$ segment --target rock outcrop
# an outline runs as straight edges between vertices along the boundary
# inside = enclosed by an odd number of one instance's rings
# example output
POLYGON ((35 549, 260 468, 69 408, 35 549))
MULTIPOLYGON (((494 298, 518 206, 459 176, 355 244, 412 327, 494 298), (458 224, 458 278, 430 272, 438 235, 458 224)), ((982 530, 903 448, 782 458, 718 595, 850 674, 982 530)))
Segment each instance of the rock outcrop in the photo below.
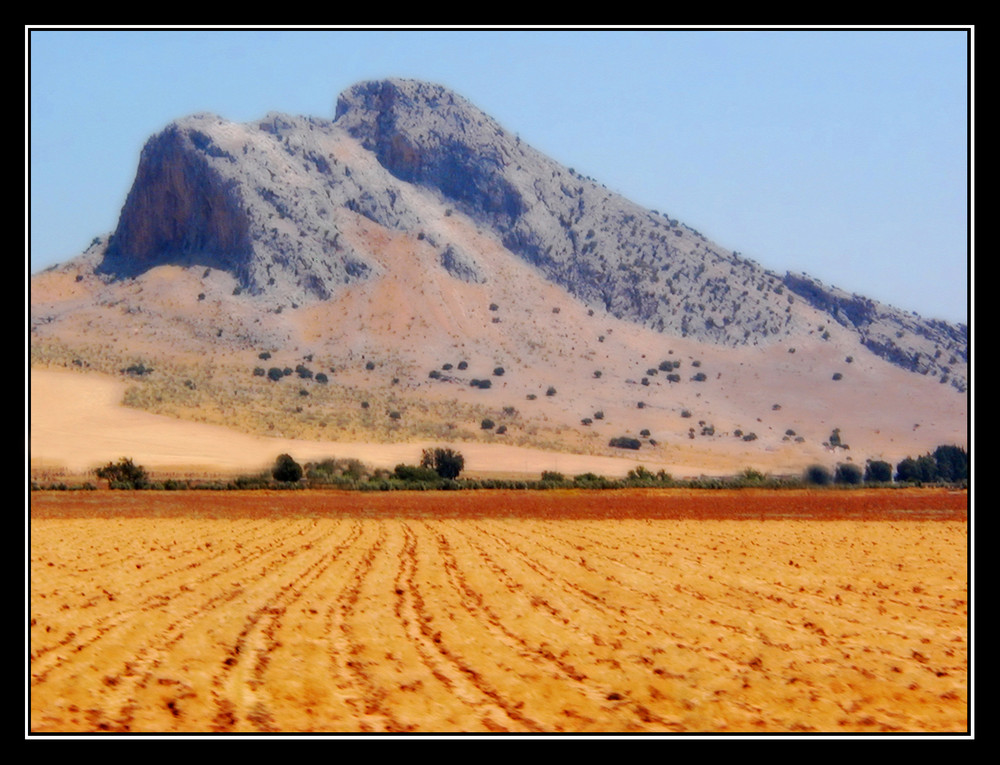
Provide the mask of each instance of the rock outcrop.
POLYGON ((796 275, 788 273, 783 280, 790 291, 802 297, 811 305, 828 314, 841 325, 857 333, 861 343, 876 354, 897 365, 917 373, 937 377, 941 383, 948 383, 962 392, 967 388, 968 332, 966 325, 954 325, 940 320, 928 320, 867 298, 825 285, 804 274, 796 275))

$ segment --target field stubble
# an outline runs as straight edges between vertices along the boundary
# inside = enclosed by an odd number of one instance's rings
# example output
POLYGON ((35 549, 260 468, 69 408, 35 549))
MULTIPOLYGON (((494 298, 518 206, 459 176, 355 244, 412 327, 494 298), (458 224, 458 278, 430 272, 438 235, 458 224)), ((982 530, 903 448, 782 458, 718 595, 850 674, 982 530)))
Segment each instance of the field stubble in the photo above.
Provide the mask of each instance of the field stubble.
POLYGON ((33 492, 30 525, 30 729, 34 732, 679 732, 684 731, 963 732, 967 731, 967 496, 942 492, 651 492, 468 492, 365 494, 342 492, 33 492))

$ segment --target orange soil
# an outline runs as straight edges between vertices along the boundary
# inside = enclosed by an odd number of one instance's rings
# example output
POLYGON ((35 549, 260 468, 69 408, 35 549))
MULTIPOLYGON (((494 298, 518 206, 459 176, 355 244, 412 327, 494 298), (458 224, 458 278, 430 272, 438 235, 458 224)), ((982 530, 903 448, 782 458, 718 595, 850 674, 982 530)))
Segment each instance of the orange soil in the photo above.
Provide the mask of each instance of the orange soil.
POLYGON ((707 492, 649 490, 612 492, 481 492, 368 494, 340 492, 39 492, 31 494, 31 584, 30 729, 35 732, 77 731, 654 732, 694 731, 967 732, 967 495, 945 491, 707 492))

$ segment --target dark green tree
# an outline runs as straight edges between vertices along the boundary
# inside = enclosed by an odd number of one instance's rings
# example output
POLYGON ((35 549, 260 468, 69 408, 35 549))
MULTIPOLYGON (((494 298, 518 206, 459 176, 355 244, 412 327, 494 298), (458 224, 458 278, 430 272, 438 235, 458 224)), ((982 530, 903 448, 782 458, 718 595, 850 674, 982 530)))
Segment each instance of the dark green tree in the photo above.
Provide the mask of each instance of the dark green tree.
POLYGON ((303 472, 302 468, 289 454, 282 454, 277 458, 272 471, 272 475, 275 480, 284 483, 292 483, 297 482, 302 478, 303 472))
POLYGON ((837 465, 834 479, 836 483, 841 484, 856 485, 862 483, 863 474, 860 467, 852 463, 842 463, 837 465))
POLYGON ((879 460, 868 460, 865 467, 864 480, 867 483, 887 483, 892 481, 892 465, 887 462, 879 460))
POLYGON ((464 458, 460 453, 449 448, 436 448, 422 450, 421 466, 435 471, 440 478, 454 479, 459 476, 465 465, 464 458))
POLYGON ((942 445, 937 447, 933 454, 937 467, 939 479, 943 481, 952 482, 967 480, 969 476, 968 457, 966 450, 954 445, 942 445))
POLYGON ((911 457, 906 457, 897 464, 896 469, 895 481, 900 482, 917 482, 921 481, 921 472, 916 460, 911 457))
POLYGON ((109 463, 95 471, 97 477, 108 481, 112 488, 144 488, 148 478, 146 470, 141 466, 134 464, 131 458, 121 457, 117 463, 109 463))
POLYGON ((828 485, 832 482, 833 478, 828 468, 822 465, 811 465, 806 470, 803 478, 806 483, 811 485, 824 486, 828 485))

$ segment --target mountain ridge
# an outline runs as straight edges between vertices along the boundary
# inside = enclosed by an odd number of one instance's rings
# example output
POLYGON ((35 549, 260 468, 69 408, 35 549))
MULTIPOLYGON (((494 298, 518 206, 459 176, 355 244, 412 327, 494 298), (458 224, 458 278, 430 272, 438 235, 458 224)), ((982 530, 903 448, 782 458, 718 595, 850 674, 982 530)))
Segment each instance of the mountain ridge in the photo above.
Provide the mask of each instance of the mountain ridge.
MULTIPOLYGON (((392 79, 359 83, 339 96, 333 121, 273 114, 241 126, 204 113, 177 121, 146 143, 133 186, 99 271, 126 277, 151 264, 197 262, 231 271, 249 293, 282 292, 294 304, 328 297, 341 287, 379 274, 373 263, 339 236, 338 213, 346 209, 393 229, 415 231, 427 224, 404 200, 399 181, 429 190, 496 233, 505 247, 590 306, 661 332, 731 346, 766 342, 804 330, 790 306, 797 294, 850 328, 851 298, 789 272, 783 277, 709 241, 703 234, 657 211, 646 210, 535 151, 460 96, 443 87, 417 81, 392 79), (358 169, 358 154, 344 148, 345 133, 378 160, 358 169)), ((939 321, 926 321, 863 297, 866 312, 883 326, 863 335, 872 351, 912 371, 944 377, 961 391, 967 386, 968 328, 939 321)), ((440 257, 465 279, 477 279, 475 258, 449 242, 440 242, 440 257)))

